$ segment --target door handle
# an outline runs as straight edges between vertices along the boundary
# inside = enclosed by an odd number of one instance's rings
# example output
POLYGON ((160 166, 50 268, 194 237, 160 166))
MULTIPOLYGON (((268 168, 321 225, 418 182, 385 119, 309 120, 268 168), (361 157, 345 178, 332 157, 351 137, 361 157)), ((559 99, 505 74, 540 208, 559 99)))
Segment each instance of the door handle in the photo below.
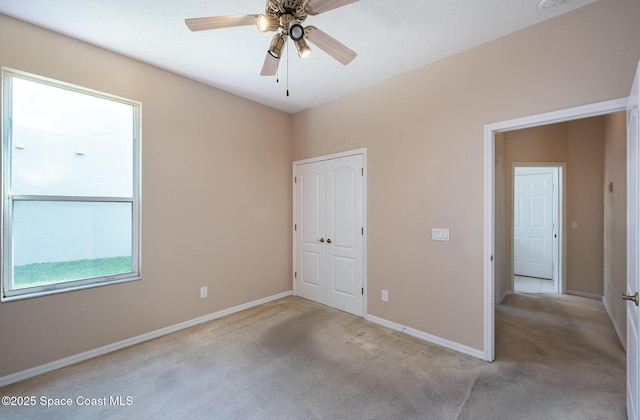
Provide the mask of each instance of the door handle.
POLYGON ((623 293, 622 296, 623 300, 632 301, 634 302, 636 306, 639 306, 640 304, 640 296, 638 292, 637 292, 633 295, 627 295, 623 293))
POLYGON ((332 242, 330 238, 328 238, 327 241, 328 244, 331 244, 332 242))
POLYGON ((319 241, 319 242, 324 243, 325 241, 325 239, 324 238, 320 238, 319 241))

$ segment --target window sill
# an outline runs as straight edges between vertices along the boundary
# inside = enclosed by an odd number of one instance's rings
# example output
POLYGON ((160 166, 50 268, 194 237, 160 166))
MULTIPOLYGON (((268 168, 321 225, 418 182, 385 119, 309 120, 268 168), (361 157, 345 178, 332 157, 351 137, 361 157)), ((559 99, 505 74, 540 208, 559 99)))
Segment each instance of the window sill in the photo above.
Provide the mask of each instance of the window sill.
POLYGON ((6 296, 3 294, 0 300, 2 303, 46 296, 63 293, 94 288, 135 281, 143 279, 141 275, 135 275, 137 276, 113 280, 69 287, 52 288, 47 290, 42 290, 37 292, 25 293, 14 295, 6 296))

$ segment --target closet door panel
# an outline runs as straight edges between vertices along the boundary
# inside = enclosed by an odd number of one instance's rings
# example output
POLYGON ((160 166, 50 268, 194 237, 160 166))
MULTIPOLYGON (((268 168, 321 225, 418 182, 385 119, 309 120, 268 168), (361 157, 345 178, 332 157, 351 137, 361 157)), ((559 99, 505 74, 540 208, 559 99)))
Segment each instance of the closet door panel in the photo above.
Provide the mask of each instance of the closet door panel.
POLYGON ((362 215, 362 155, 356 155, 327 161, 325 174, 326 178, 326 230, 328 238, 332 241, 327 244, 327 305, 358 315, 362 315, 362 215))
POLYGON ((326 248, 324 240, 325 220, 325 193, 324 162, 319 162, 297 166, 295 189, 297 200, 295 208, 298 227, 296 231, 296 259, 297 263, 296 272, 296 295, 322 303, 326 302, 326 283, 325 278, 326 262, 326 248))

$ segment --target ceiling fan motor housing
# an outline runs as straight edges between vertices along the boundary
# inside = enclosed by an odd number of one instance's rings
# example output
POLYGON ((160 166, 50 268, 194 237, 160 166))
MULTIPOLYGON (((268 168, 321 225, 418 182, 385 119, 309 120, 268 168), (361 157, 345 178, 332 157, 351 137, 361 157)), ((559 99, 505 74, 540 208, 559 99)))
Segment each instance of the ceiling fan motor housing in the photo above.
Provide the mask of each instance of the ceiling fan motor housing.
POLYGON ((265 10, 266 17, 277 19, 280 27, 284 33, 292 37, 293 40, 300 40, 304 35, 304 29, 301 24, 307 18, 308 14, 306 9, 308 1, 304 0, 269 0, 266 5, 265 10))

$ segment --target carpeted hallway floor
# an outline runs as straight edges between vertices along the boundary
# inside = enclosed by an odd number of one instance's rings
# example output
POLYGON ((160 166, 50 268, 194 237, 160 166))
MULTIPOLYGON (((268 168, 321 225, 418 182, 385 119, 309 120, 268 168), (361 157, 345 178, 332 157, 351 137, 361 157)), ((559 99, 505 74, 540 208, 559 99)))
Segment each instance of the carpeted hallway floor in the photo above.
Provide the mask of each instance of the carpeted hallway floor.
POLYGON ((339 311, 295 297, 289 297, 15 384, 0 389, 0 396, 37 396, 37 407, 0 407, 0 419, 15 419, 341 419, 625 419, 625 356, 600 301, 570 296, 511 294, 496 310, 496 361, 489 364, 387 329, 339 311), (109 400, 113 396, 122 396, 122 406, 78 406, 78 397, 109 400), (40 405, 41 398, 72 398, 73 406, 47 408, 40 405))

